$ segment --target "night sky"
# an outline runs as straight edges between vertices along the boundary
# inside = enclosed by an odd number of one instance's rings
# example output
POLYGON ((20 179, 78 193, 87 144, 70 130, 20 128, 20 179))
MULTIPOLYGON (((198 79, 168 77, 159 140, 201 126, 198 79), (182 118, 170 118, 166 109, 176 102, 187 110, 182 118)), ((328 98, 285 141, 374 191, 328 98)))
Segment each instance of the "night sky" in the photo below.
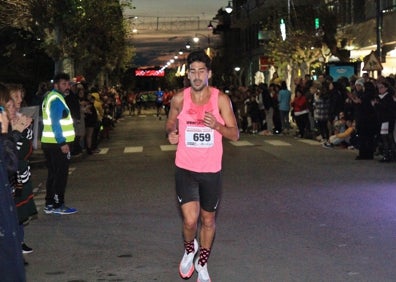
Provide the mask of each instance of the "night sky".
POLYGON ((167 57, 171 58, 170 54, 179 49, 185 46, 185 43, 188 36, 193 37, 195 32, 206 33, 205 29, 210 20, 217 15, 219 9, 223 8, 228 5, 228 0, 133 0, 133 5, 136 9, 124 11, 125 16, 152 17, 158 17, 162 18, 175 17, 199 17, 201 22, 203 19, 202 30, 192 31, 187 33, 179 31, 173 34, 167 33, 158 33, 154 34, 143 31, 139 31, 133 38, 133 44, 136 49, 136 55, 134 59, 134 65, 142 67, 147 66, 160 66, 166 63, 167 57))
POLYGON ((214 17, 219 9, 228 5, 228 0, 133 0, 133 5, 137 8, 128 13, 143 16, 198 16, 204 18, 210 19, 214 17))

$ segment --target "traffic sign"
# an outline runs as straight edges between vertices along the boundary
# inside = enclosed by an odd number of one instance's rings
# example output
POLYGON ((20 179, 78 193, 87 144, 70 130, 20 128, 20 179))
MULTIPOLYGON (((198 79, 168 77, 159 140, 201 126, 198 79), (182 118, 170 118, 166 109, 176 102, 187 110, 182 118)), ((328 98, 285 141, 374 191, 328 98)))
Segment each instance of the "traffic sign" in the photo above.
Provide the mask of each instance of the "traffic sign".
POLYGON ((379 71, 383 70, 383 67, 380 61, 377 57, 374 51, 373 51, 368 55, 363 58, 364 64, 363 71, 379 71))

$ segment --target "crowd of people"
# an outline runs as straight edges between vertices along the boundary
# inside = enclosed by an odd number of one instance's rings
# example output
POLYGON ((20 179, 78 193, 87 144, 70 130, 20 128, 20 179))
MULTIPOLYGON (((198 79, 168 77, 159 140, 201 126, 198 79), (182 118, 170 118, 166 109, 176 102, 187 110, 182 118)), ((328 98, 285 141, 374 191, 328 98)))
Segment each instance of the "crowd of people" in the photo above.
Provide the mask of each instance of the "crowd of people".
POLYGON ((304 78, 299 77, 294 80, 293 93, 286 87, 286 82, 275 75, 269 84, 265 83, 248 87, 230 88, 230 94, 240 130, 245 133, 265 135, 280 134, 290 134, 293 125, 296 138, 315 139, 322 143, 324 148, 331 148, 336 146, 360 150, 356 160, 374 159, 374 155, 382 155, 381 162, 389 162, 396 159, 394 131, 396 115, 396 106, 395 79, 392 75, 385 77, 381 76, 375 79, 365 73, 360 77, 354 76, 349 78, 343 77, 335 80, 330 76, 320 75, 314 80, 308 74, 304 78))
MULTIPOLYGON (((365 72, 362 77, 340 78, 335 81, 330 76, 320 75, 315 80, 308 76, 294 79, 293 92, 288 88, 286 83, 276 73, 270 82, 248 87, 230 88, 225 91, 231 101, 236 123, 240 132, 267 136, 275 134, 288 135, 295 133, 294 138, 317 139, 325 148, 340 147, 358 149, 357 160, 372 160, 377 155, 381 155, 380 162, 390 162, 396 160, 395 128, 396 110, 396 81, 393 76, 372 78, 365 72)), ((142 109, 148 106, 142 97, 142 93, 132 91, 127 92, 115 87, 107 88, 89 87, 85 79, 73 80, 66 74, 62 73, 55 76, 53 84, 41 83, 30 104, 40 106, 40 123, 38 132, 44 154, 46 158, 48 171, 45 214, 73 214, 78 210, 66 206, 64 196, 66 188, 68 164, 72 155, 78 155, 85 151, 88 155, 99 153, 99 143, 110 138, 111 132, 122 114, 139 115, 142 109)), ((29 157, 32 153, 33 128, 32 118, 22 113, 21 108, 26 105, 24 88, 18 84, 0 84, 0 116, 1 128, 0 165, 1 179, 0 192, 2 196, 0 208, 1 214, 0 228, 5 230, 3 240, 8 242, 0 254, 0 268, 9 269, 10 281, 24 281, 24 273, 21 269, 26 262, 22 254, 34 251, 25 243, 24 226, 38 213, 33 199, 33 186, 30 179, 29 157)), ((163 90, 159 87, 155 94, 155 102, 152 106, 160 119, 163 110, 169 123, 169 113, 174 121, 176 116, 172 111, 172 98, 180 90, 163 90)), ((197 243, 190 238, 186 238, 187 249, 186 258, 190 253, 190 249, 196 252, 197 243)), ((209 251, 211 243, 204 246, 209 251)))
MULTIPOLYGON (((94 154, 100 151, 98 147, 99 143, 103 140, 110 139, 110 133, 125 110, 129 110, 131 114, 135 112, 136 99, 131 97, 116 87, 104 87, 100 89, 96 86, 90 87, 84 79, 77 81, 72 79, 69 84, 69 88, 65 94, 65 102, 70 110, 76 135, 71 147, 71 155, 76 155, 81 154, 85 149, 87 154, 94 154)), ((50 89, 50 85, 45 83, 41 83, 37 92, 30 105, 42 105, 43 99, 50 89)))
POLYGON ((26 281, 24 266, 28 264, 23 254, 30 254, 34 250, 25 243, 24 229, 30 221, 37 217, 37 210, 34 199, 29 159, 33 151, 33 135, 36 133, 45 157, 48 173, 46 183, 45 214, 67 215, 76 213, 77 209, 65 206, 65 195, 67 183, 69 163, 72 155, 79 155, 85 150, 87 154, 94 154, 99 152, 98 146, 101 140, 110 139, 110 131, 125 110, 122 103, 122 97, 117 88, 103 88, 100 92, 97 87, 89 88, 85 80, 77 81, 70 80, 69 74, 60 73, 54 76, 52 84, 46 83, 40 83, 37 92, 28 104, 25 99, 25 88, 20 84, 6 83, 0 83, 0 126, 1 130, 0 141, 0 172, 1 176, 0 195, 0 229, 2 235, 0 239, 0 272, 2 276, 1 281, 26 281), (33 116, 22 112, 23 106, 39 106, 39 128, 34 129, 33 116))
POLYGON ((122 101, 123 109, 128 112, 130 116, 139 115, 141 114, 143 109, 148 109, 154 107, 156 108, 156 115, 158 119, 161 119, 161 115, 165 112, 166 117, 168 116, 170 107, 170 101, 177 90, 169 90, 167 89, 163 90, 159 87, 157 91, 151 92, 130 90, 130 91, 122 96, 122 101), (148 97, 151 93, 154 99, 152 104, 148 97))

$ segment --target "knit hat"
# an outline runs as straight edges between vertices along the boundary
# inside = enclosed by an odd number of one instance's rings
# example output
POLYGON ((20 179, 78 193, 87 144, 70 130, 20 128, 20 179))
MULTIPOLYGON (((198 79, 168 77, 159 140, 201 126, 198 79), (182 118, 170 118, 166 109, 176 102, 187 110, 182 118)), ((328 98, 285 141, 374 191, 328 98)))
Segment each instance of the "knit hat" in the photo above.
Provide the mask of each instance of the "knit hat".
POLYGON ((364 79, 362 78, 360 78, 356 80, 355 85, 359 85, 363 87, 364 85, 364 79))

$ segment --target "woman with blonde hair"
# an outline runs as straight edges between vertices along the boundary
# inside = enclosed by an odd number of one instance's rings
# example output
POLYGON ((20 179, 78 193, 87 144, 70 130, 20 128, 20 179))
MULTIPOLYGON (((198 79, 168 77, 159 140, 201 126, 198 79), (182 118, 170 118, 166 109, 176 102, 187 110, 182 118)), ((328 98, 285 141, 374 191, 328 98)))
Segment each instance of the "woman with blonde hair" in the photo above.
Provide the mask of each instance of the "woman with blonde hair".
POLYGON ((16 173, 18 162, 16 152, 15 144, 9 140, 8 132, 9 122, 5 108, 7 103, 11 100, 8 88, 4 85, 0 83, 0 126, 1 130, 0 139, 0 223, 1 234, 0 239, 0 272, 2 281, 26 281, 24 265, 20 240, 18 236, 19 228, 15 205, 12 195, 12 191, 9 182, 9 175, 16 173))
POLYGON ((24 98, 24 89, 22 85, 18 84, 8 84, 7 86, 10 92, 11 99, 7 104, 7 111, 11 124, 12 132, 12 136, 17 148, 18 164, 18 169, 12 180, 15 190, 14 196, 20 227, 20 233, 19 233, 22 246, 22 250, 24 254, 30 253, 34 250, 25 244, 24 239, 24 225, 33 217, 37 215, 37 209, 34 201, 33 186, 31 179, 31 174, 29 162, 29 159, 33 151, 33 147, 32 143, 33 137, 32 118, 23 115, 20 111, 24 98))

